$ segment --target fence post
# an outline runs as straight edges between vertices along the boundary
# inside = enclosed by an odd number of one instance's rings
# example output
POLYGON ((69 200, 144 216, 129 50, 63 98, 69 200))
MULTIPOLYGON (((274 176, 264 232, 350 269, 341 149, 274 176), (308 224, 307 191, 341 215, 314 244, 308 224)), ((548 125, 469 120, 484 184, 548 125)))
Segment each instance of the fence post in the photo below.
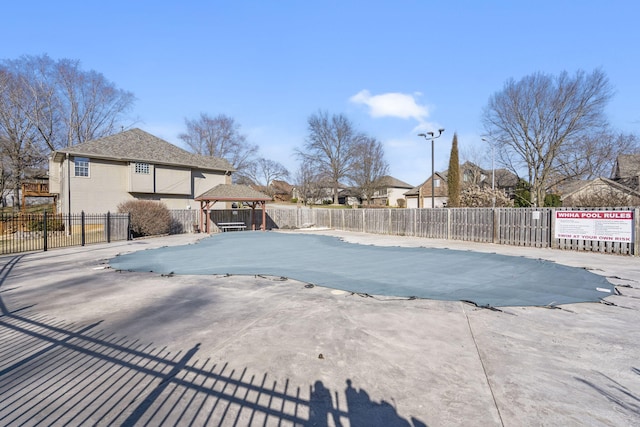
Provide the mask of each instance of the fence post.
POLYGON ((493 233, 492 239, 492 243, 496 244, 499 240, 499 209, 501 208, 494 208, 492 209, 492 213, 493 221, 492 219, 493 226, 492 235, 493 233))
POLYGON ((47 234, 48 236, 47 227, 47 213, 48 212, 44 211, 43 216, 43 228, 42 226, 43 234, 43 243, 44 251, 47 251, 48 247, 47 234))
POLYGON ((549 233, 550 247, 553 249, 558 249, 558 243, 554 236, 555 236, 555 232, 556 222, 555 224, 556 214, 555 216, 556 209, 552 207, 549 211, 550 218, 549 219, 549 233))
POLYGON ((84 211, 81 211, 81 246, 85 246, 85 215, 84 211))
POLYGON ((366 210, 364 209, 362 209, 362 229, 363 233, 366 233, 366 210))
POLYGON ((634 223, 633 230, 633 240, 632 255, 634 256, 638 256, 638 243, 640 240, 640 225, 638 221, 638 216, 640 212, 640 208, 635 208, 634 210, 633 225, 634 223))
POLYGON ((127 213, 127 241, 133 240, 132 239, 131 222, 131 212, 127 213))
POLYGON ((108 211, 106 215, 106 223, 107 239, 107 243, 110 243, 111 238, 110 221, 110 211, 108 211))

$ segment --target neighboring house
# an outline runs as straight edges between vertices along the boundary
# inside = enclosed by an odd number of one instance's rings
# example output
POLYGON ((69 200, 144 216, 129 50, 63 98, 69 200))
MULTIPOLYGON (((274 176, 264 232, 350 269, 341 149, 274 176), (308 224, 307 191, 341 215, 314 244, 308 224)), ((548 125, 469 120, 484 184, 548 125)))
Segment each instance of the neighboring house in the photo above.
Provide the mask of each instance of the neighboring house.
POLYGON ((619 155, 617 158, 612 172, 611 179, 628 188, 640 191, 640 155, 634 154, 636 155, 619 155))
POLYGON ((612 206, 634 206, 640 204, 640 155, 618 155, 612 171, 611 178, 600 177, 589 181, 575 181, 563 185, 561 199, 564 207, 577 206, 587 207, 612 206))
POLYGON ((507 169, 484 170, 472 162, 467 161, 461 165, 460 169, 461 177, 461 190, 472 186, 477 186, 484 189, 492 187, 503 192, 512 199, 514 197, 516 188, 518 183, 518 177, 507 169))
MULTIPOLYGON (((505 169, 485 170, 471 162, 467 161, 460 166, 460 172, 461 190, 471 186, 477 186, 481 188, 490 188, 494 186, 496 190, 502 191, 511 198, 515 197, 515 192, 518 181, 518 176, 505 169)), ((404 193, 407 203, 407 208, 431 208, 432 203, 431 198, 431 192, 432 186, 430 177, 427 181, 409 191, 404 193)), ((435 188, 434 207, 437 208, 447 207, 448 199, 448 171, 443 172, 435 172, 434 190, 435 188)))
POLYGON ((563 207, 587 207, 610 206, 627 206, 638 205, 640 201, 640 192, 630 188, 618 182, 602 177, 587 181, 577 181, 565 186, 561 199, 563 207))
POLYGON ((285 181, 279 180, 272 180, 266 193, 272 195, 275 201, 286 202, 290 202, 293 195, 294 187, 290 184, 285 181))
POLYGON ((56 203, 56 195, 49 193, 48 174, 46 170, 30 170, 25 171, 25 177, 20 187, 21 206, 24 210, 27 206, 36 205, 50 205, 56 203))
POLYGON ((413 188, 413 186, 394 177, 386 175, 379 179, 376 185, 378 188, 374 193, 372 199, 372 205, 378 206, 401 207, 405 207, 405 192, 413 188), (398 200, 402 201, 403 206, 400 206, 398 200))
POLYGON ((405 198, 407 202, 407 208, 432 208, 432 186, 435 191, 433 194, 433 207, 438 208, 445 207, 448 199, 448 189, 446 179, 446 175, 440 172, 437 172, 420 185, 404 193, 405 198))
MULTIPOLYGON (((224 159, 193 154, 137 128, 52 152, 49 161, 49 192, 57 196, 57 211, 63 213, 78 213, 82 211, 89 213, 115 212, 120 203, 133 199, 156 200, 165 203, 169 209, 199 208, 199 203, 194 201, 196 197, 219 184, 230 184, 233 167, 224 159)), ((226 207, 221 205, 216 208, 226 207)))
POLYGON ((355 188, 345 188, 340 190, 338 196, 339 204, 343 205, 356 206, 362 205, 363 199, 362 192, 355 188))

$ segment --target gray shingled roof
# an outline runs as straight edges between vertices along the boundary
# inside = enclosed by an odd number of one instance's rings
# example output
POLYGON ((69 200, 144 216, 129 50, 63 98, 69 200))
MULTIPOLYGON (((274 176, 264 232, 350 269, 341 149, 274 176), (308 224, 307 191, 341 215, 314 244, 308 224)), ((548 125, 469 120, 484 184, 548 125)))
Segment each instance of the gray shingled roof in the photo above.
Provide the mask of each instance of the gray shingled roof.
POLYGON ((269 201, 273 199, 271 197, 250 187, 245 185, 229 184, 219 184, 202 194, 196 197, 195 200, 213 200, 236 201, 269 201))
POLYGON ((385 175, 379 179, 378 184, 383 187, 404 188, 410 189, 414 186, 391 176, 387 175, 385 175))
POLYGON ((224 171, 235 171, 233 167, 227 160, 220 158, 195 154, 191 153, 140 129, 136 128, 124 132, 86 142, 54 152, 54 156, 67 153, 71 155, 122 161, 133 161, 176 166, 184 166, 202 169, 224 171))
POLYGON ((627 155, 618 155, 614 169, 612 178, 627 178, 636 176, 640 174, 640 155, 634 154, 629 154, 627 155))

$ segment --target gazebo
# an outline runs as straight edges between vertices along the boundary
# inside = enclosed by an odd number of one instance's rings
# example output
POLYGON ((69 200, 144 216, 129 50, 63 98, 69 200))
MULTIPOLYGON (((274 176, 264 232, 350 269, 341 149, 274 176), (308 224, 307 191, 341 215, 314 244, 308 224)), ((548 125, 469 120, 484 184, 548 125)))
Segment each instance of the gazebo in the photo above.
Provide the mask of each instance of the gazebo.
POLYGON ((262 206, 262 223, 261 228, 264 232, 266 221, 266 202, 273 199, 269 196, 245 185, 227 184, 219 184, 194 199, 200 202, 200 229, 211 233, 210 214, 211 207, 217 202, 238 202, 251 207, 251 223, 252 229, 255 229, 254 218, 256 207, 262 206))

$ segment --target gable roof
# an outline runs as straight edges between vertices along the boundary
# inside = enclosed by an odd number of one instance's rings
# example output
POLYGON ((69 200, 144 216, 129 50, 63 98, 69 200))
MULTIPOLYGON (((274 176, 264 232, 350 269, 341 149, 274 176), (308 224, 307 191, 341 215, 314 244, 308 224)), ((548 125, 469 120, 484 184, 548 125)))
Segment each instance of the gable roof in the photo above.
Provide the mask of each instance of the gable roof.
MULTIPOLYGON (((431 182, 431 177, 428 178, 428 179, 419 185, 404 193, 403 194, 403 195, 408 196, 419 196, 420 190, 420 188, 425 186, 427 183, 431 182)), ((442 180, 442 181, 446 183, 447 181, 447 177, 445 173, 439 172, 435 172, 435 174, 433 174, 442 180)), ((430 185, 427 190, 431 191, 430 185)))
POLYGON ((612 174, 612 178, 616 179, 634 177, 640 174, 640 155, 636 154, 622 154, 617 156, 616 162, 612 174))
POLYGON ((589 181, 578 181, 574 182, 568 187, 566 192, 562 196, 562 200, 567 199, 589 187, 607 186, 629 195, 637 197, 640 197, 640 192, 639 192, 620 183, 604 177, 599 177, 589 181))
POLYGON ((195 198, 196 201, 208 200, 231 201, 272 201, 271 197, 246 185, 230 184, 219 184, 200 195, 195 198))
POLYGON ((231 164, 225 159, 191 153, 140 129, 137 128, 109 136, 89 141, 70 147, 55 151, 52 155, 59 162, 65 154, 110 160, 143 162, 158 164, 230 172, 235 170, 231 164))
POLYGON ((389 175, 385 175, 380 178, 376 184, 382 187, 403 188, 411 189, 414 186, 389 175))
POLYGON ((294 186, 282 180, 272 180, 271 183, 270 187, 281 194, 289 194, 293 191, 294 187, 294 186))

